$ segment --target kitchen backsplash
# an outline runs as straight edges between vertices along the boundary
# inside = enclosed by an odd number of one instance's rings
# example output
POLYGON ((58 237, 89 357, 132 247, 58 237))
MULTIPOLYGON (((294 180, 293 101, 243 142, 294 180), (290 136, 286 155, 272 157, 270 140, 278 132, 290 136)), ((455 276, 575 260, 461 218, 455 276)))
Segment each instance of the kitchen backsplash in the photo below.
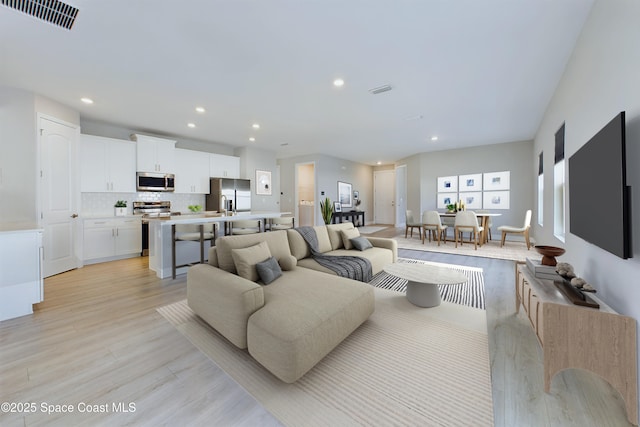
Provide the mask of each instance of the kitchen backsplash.
POLYGON ((188 205, 201 205, 204 210, 205 202, 205 195, 199 194, 184 194, 161 192, 141 192, 137 193, 81 193, 81 211, 83 216, 114 216, 114 204, 119 200, 125 200, 127 203, 127 214, 132 215, 133 201, 170 201, 172 212, 189 212, 188 205))

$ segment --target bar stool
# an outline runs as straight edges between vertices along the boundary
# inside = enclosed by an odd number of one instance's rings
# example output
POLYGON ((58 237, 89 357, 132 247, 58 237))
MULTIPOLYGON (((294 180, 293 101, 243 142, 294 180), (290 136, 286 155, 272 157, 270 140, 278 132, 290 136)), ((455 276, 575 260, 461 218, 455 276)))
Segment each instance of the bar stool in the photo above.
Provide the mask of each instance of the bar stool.
POLYGON ((235 220, 231 221, 230 230, 230 235, 245 234, 252 234, 261 232, 261 220, 235 220))
POLYGON ((275 218, 271 218, 268 220, 269 226, 268 230, 273 231, 286 229, 290 229, 295 227, 295 221, 294 217, 277 217, 275 218))
POLYGON ((217 228, 215 223, 208 223, 206 224, 173 224, 171 228, 172 254, 172 278, 175 279, 177 268, 179 268, 193 265, 195 263, 176 265, 176 242, 181 241, 199 241, 200 245, 200 263, 205 263, 204 254, 204 241, 211 241, 210 246, 214 246, 217 235, 217 228))

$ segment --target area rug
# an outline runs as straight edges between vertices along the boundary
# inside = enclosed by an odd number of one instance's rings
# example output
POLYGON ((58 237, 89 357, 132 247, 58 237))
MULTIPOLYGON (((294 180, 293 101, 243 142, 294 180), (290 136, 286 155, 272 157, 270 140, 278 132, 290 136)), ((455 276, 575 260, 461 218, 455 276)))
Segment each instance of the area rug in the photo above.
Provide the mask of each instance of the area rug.
MULTIPOLYGON (((438 286, 442 300, 481 309, 485 309, 485 297, 483 272, 482 268, 471 267, 410 259, 402 258, 398 258, 398 262, 405 263, 417 263, 449 268, 461 272, 467 276, 468 281, 464 284, 452 286, 438 286)), ((377 287, 404 293, 406 292, 407 280, 399 278, 382 271, 375 275, 369 283, 370 284, 377 287)))
POLYGON ((485 311, 446 302, 435 308, 425 309, 414 306, 399 292, 375 288, 376 309, 370 318, 303 377, 293 384, 285 384, 276 378, 254 360, 247 351, 238 349, 206 324, 190 310, 185 301, 156 309, 198 348, 251 394, 285 426, 471 426, 493 426, 493 408, 485 311))
POLYGON ((426 238, 424 245, 415 232, 414 236, 405 238, 403 232, 393 238, 398 242, 398 248, 425 251, 471 256, 520 261, 525 261, 527 257, 539 259, 542 257, 532 248, 528 251, 525 242, 507 241, 502 248, 499 240, 491 240, 486 244, 475 249, 473 242, 466 241, 462 246, 459 242, 457 249, 454 242, 441 243, 439 247, 435 241, 430 242, 426 238))

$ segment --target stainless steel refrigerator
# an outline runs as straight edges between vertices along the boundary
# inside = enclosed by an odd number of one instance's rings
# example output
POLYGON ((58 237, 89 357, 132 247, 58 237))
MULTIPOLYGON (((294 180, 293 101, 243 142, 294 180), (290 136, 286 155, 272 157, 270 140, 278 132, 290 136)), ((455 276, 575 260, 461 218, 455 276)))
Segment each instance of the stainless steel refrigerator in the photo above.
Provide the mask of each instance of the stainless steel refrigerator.
POLYGON ((250 180, 246 179, 214 178, 210 178, 210 193, 206 197, 206 211, 225 211, 247 212, 251 211, 251 197, 250 180))

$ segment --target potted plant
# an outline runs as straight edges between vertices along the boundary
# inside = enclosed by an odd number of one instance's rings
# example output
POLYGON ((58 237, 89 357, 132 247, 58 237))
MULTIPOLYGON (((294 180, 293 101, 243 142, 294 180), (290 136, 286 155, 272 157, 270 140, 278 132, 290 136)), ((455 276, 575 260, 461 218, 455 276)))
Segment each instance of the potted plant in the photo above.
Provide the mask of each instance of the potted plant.
POLYGON ((320 207, 322 216, 325 224, 330 224, 332 219, 333 213, 333 205, 330 199, 327 197, 324 201, 320 201, 320 207))
POLYGON ((115 216, 125 216, 127 213, 127 202, 124 200, 119 200, 114 204, 115 210, 115 216))
POLYGON ((361 199, 357 199, 356 201, 355 199, 355 211, 359 211, 360 210, 359 206, 361 205, 361 199))

